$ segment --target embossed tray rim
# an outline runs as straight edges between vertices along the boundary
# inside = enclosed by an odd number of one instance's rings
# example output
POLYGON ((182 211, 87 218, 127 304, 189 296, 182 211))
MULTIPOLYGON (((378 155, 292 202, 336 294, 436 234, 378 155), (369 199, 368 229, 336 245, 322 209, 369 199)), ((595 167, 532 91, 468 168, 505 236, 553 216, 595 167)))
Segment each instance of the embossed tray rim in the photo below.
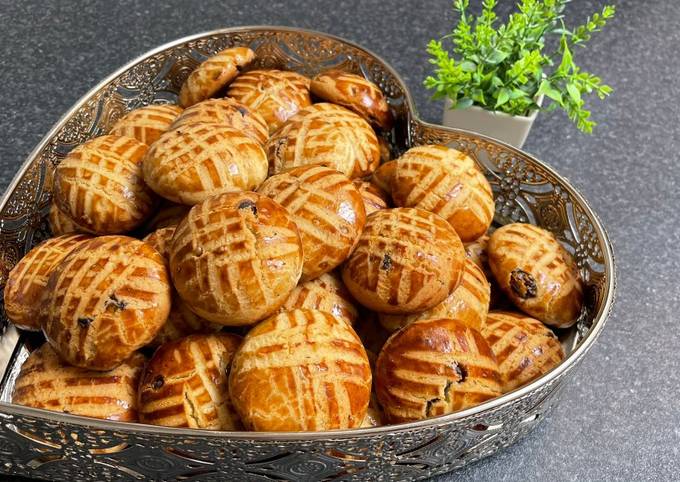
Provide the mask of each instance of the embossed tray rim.
POLYGON ((576 349, 572 350, 562 363, 534 381, 515 390, 471 408, 453 413, 419 421, 375 427, 312 432, 279 432, 213 431, 197 429, 164 427, 153 425, 103 420, 28 407, 0 401, 0 418, 7 412, 98 429, 115 430, 125 432, 152 433, 170 435, 187 435, 214 438, 244 439, 274 441, 290 441, 318 439, 341 439, 443 426, 453 421, 477 415, 528 395, 570 369, 591 347, 603 330, 615 299, 616 283, 616 274, 613 249, 606 231, 599 218, 582 195, 567 179, 541 160, 502 141, 470 131, 452 128, 422 121, 419 117, 409 89, 399 74, 380 56, 370 50, 344 38, 323 32, 308 29, 270 25, 258 25, 219 29, 195 34, 171 41, 144 53, 116 70, 84 94, 53 126, 26 158, 0 200, 0 211, 4 208, 10 196, 34 158, 43 150, 55 133, 59 131, 73 114, 95 94, 126 71, 150 57, 181 44, 206 37, 228 33, 268 31, 303 32, 329 38, 346 44, 364 52, 381 62, 402 85, 411 121, 422 126, 444 131, 460 133, 501 145, 511 151, 527 157, 560 180, 572 196, 578 200, 591 216, 598 238, 604 248, 603 254, 607 296, 594 318, 591 327, 576 349))

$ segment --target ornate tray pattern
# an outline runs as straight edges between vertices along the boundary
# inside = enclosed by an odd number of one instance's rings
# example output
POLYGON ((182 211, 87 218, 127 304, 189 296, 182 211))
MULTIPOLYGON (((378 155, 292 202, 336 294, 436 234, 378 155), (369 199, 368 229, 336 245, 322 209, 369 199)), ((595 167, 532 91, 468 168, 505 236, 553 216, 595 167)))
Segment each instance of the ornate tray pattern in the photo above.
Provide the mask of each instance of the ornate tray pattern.
POLYGON ((605 231, 585 200, 561 177, 537 159, 502 143, 473 133, 427 124, 418 119, 410 94, 395 71, 375 55, 350 42, 317 32, 275 27, 245 27, 208 33, 170 43, 128 64, 92 90, 65 115, 28 158, 0 203, 0 289, 4 286, 9 271, 26 251, 50 234, 46 221, 53 169, 75 145, 103 133, 126 111, 142 105, 175 101, 183 80, 200 61, 218 50, 235 45, 248 45, 257 52, 257 67, 277 67, 310 75, 332 66, 363 74, 383 88, 398 120, 392 132, 385 134, 395 155, 415 144, 448 143, 471 154, 486 172, 496 195, 496 222, 529 221, 553 231, 574 255, 587 285, 587 304, 576 327, 560 335, 569 357, 555 370, 529 385, 473 409, 430 420, 395 426, 321 433, 287 433, 205 432, 101 421, 12 405, 9 401, 13 381, 31 343, 30 337, 18 334, 0 311, 0 373, 5 370, 0 391, 0 472, 57 480, 251 480, 255 481, 360 480, 416 480, 451 471, 507 447, 534 428, 557 401, 561 386, 601 331, 613 303, 615 278, 612 250, 605 231))

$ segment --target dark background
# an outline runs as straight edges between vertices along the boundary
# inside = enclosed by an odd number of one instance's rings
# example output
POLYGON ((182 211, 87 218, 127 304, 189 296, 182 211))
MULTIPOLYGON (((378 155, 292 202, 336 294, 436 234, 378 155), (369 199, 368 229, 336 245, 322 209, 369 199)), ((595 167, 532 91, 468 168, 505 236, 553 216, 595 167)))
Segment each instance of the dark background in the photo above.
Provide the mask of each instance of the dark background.
MULTIPOLYGON (((677 160, 680 141, 678 93, 680 2, 672 0, 617 1, 617 15, 606 30, 593 39, 589 49, 576 51, 576 61, 611 84, 616 92, 605 102, 593 101, 592 110, 599 124, 593 136, 581 135, 561 112, 539 115, 525 149, 556 167, 586 196, 613 238, 619 276, 618 299, 606 329, 562 394, 562 402, 538 429, 521 442, 491 458, 438 480, 548 481, 575 480, 677 480, 680 476, 680 384, 677 328, 680 323, 680 290, 678 285, 680 230, 677 160)), ((408 2, 319 0, 306 2, 256 1, 79 2, 71 0, 58 2, 0 0, 0 190, 4 190, 26 156, 68 107, 105 76, 133 58, 167 41, 208 30, 241 25, 266 24, 304 27, 343 36, 369 48, 390 62, 409 84, 423 119, 440 122, 442 103, 432 102, 421 83, 429 69, 424 49, 428 39, 449 33, 453 20, 449 0, 408 2)), ((602 8, 604 1, 574 0, 568 7, 569 25, 602 8)), ((508 12, 513 2, 500 0, 500 12, 508 12)))

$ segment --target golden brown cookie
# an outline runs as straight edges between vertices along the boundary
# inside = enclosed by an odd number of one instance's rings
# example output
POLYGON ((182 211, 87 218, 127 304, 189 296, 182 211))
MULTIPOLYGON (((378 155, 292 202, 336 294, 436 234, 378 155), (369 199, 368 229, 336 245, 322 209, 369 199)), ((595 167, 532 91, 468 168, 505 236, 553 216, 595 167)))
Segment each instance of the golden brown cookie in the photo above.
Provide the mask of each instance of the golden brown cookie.
POLYGON ((189 124, 204 123, 218 124, 235 129, 263 145, 269 137, 269 133, 267 124, 262 116, 245 105, 231 98, 222 98, 218 99, 209 99, 198 103, 185 110, 175 121, 171 128, 175 129, 189 124))
POLYGON ((32 352, 23 364, 15 384, 11 403, 37 408, 63 412, 75 415, 118 421, 137 422, 137 389, 139 380, 146 358, 137 351, 117 367, 109 371, 96 371, 71 366, 62 361, 50 345, 46 342, 38 349, 32 352))
POLYGON ((388 195, 373 184, 369 182, 358 179, 354 179, 353 182, 362 197, 366 213, 367 216, 379 210, 388 208, 388 195))
POLYGON ((490 237, 487 250, 490 269, 502 290, 519 309, 553 327, 564 328, 573 325, 580 314, 583 302, 583 286, 576 266, 571 256, 550 232, 536 226, 520 223, 512 223, 497 229, 490 237))
POLYGON ((145 232, 151 232, 165 227, 176 226, 185 217, 189 210, 190 206, 165 201, 155 215, 153 215, 145 225, 145 232))
POLYGON ((378 141, 374 131, 368 123, 358 115, 343 107, 327 103, 320 103, 305 108, 293 117, 271 136, 265 147, 269 161, 270 174, 279 173, 293 167, 314 164, 319 164, 339 171, 352 178, 367 176, 376 169, 380 161, 380 151, 378 141))
POLYGON ((392 178, 396 170, 397 163, 394 159, 393 161, 384 162, 374 171, 370 178, 370 182, 386 193, 391 193, 391 186, 392 178))
POLYGON ((301 237, 304 257, 302 281, 310 280, 332 270, 344 261, 348 256, 364 226, 366 218, 365 208, 360 193, 348 178, 338 171, 318 165, 310 165, 297 167, 268 178, 259 188, 258 192, 271 198, 286 209, 297 226, 301 237))
POLYGON ((141 225, 151 213, 155 204, 155 196, 143 181, 141 161, 147 150, 146 145, 132 138, 106 135, 89 140, 72 150, 57 167, 53 193, 55 201, 60 209, 77 224, 98 234, 111 234, 129 231, 141 225))
POLYGON ((163 258, 167 262, 169 259, 170 247, 173 236, 177 226, 167 226, 169 227, 159 228, 142 239, 153 247, 163 258))
POLYGON ((182 113, 183 109, 177 105, 169 104, 154 104, 135 109, 126 114, 117 121, 109 132, 110 135, 123 136, 131 137, 145 144, 150 145, 156 141, 168 129, 178 116, 182 113))
POLYGON ((65 257, 90 237, 82 234, 69 234, 51 238, 39 244, 26 254, 14 267, 10 272, 4 288, 4 306, 6 315, 17 327, 28 330, 40 330, 40 309, 45 292, 49 276, 65 257))
POLYGON ((254 327, 246 336, 243 343, 234 357, 229 380, 230 393, 235 407, 246 429, 261 431, 317 431, 358 427, 363 422, 369 402, 371 387, 371 372, 366 353, 358 337, 349 324, 325 312, 313 310, 296 310, 273 316, 254 327))
POLYGON ((218 91, 236 78, 240 71, 254 60, 255 54, 252 50, 246 47, 232 47, 218 52, 200 64, 188 77, 181 88, 179 96, 180 105, 186 108, 215 95, 218 91))
POLYGON ((230 86, 227 95, 244 104, 262 116, 268 125, 271 134, 300 110, 312 104, 309 91, 310 79, 294 72, 275 70, 253 70, 239 76, 230 86))
POLYGON ((479 330, 483 327, 489 310, 490 298, 490 285, 481 269, 470 259, 466 259, 463 274, 459 285, 446 299, 431 309, 422 312, 409 315, 397 315, 379 314, 378 318, 383 327, 391 331, 395 331, 417 320, 446 318, 455 319, 472 328, 479 330))
POLYGON ((345 284, 355 299, 368 308, 382 313, 399 314, 416 313, 433 307, 442 302, 458 285, 463 274, 465 256, 462 243, 453 229, 443 218, 423 210, 411 208, 396 208, 378 211, 369 216, 356 247, 343 267, 342 273, 345 284))
POLYGON ((94 370, 109 370, 114 368, 138 349, 150 342, 165 322, 169 314, 171 288, 163 258, 159 253, 146 243, 126 236, 102 236, 85 241, 64 259, 50 275, 47 287, 47 298, 43 308, 43 332, 62 359, 73 365, 94 370))
POLYGON ((157 193, 170 201, 190 205, 198 203, 210 197, 224 192, 255 189, 267 176, 267 159, 261 145, 237 130, 222 125, 202 123, 185 125, 164 134, 149 150, 144 159, 144 180, 157 193))
POLYGON ((560 364, 564 357, 564 351, 559 341, 553 332, 538 320, 517 313, 505 312, 490 312, 482 333, 495 355, 498 363, 503 383, 503 391, 507 392, 519 387, 541 376, 560 364))
POLYGON ((224 333, 216 334, 194 334, 178 340, 169 342, 158 348, 145 368, 139 387, 139 419, 143 423, 173 427, 184 427, 214 430, 237 430, 242 427, 233 408, 228 385, 228 375, 232 359, 242 340, 238 335, 224 333))
POLYGON ((472 241, 486 233, 494 217, 494 200, 490 185, 472 158, 459 151, 445 146, 435 145, 426 145, 411 148, 396 161, 396 167, 391 182, 391 194, 396 206, 416 207, 436 213, 446 219, 454 228, 464 242, 472 241))
POLYGON ((56 203, 52 202, 49 209, 48 220, 53 237, 75 233, 92 233, 91 231, 77 224, 66 214, 59 209, 56 203))
POLYGON ((381 90, 373 83, 361 76, 338 70, 329 70, 319 74, 311 80, 310 90, 314 95, 325 101, 343 106, 359 114, 373 124, 383 129, 390 129, 393 123, 393 117, 388 104, 381 90))
POLYGON ((201 317, 225 325, 244 325, 251 324, 277 311, 298 283, 302 269, 302 246, 297 227, 286 210, 268 197, 252 192, 228 193, 213 197, 194 207, 179 225, 173 239, 170 258, 171 273, 177 291, 190 308, 201 317))
POLYGON ((443 415, 472 407, 501 394, 501 383, 497 363, 493 353, 482 335, 476 330, 466 326, 457 320, 445 319, 415 321, 397 332, 387 341, 378 358, 375 373, 376 394, 389 423, 408 422, 443 415))
MULTIPOLYGON (((211 323, 192 312, 186 304, 179 296, 173 288, 172 293, 172 303, 168 318, 149 345, 149 346, 156 347, 168 342, 176 340, 195 333, 207 333, 219 331, 222 325, 211 323)), ((170 246, 175 230, 175 226, 171 226, 159 229, 148 235, 143 239, 161 254, 166 262, 166 266, 169 262, 170 246)))
POLYGON ((474 262, 476 265, 486 273, 489 272, 488 263, 488 259, 486 251, 488 246, 489 236, 485 234, 481 236, 472 242, 464 243, 467 258, 474 262))
POLYGON ((291 311, 297 309, 312 309, 326 312, 353 325, 358 316, 358 311, 350 295, 339 276, 334 272, 322 274, 316 279, 300 283, 292 292, 279 311, 291 311))

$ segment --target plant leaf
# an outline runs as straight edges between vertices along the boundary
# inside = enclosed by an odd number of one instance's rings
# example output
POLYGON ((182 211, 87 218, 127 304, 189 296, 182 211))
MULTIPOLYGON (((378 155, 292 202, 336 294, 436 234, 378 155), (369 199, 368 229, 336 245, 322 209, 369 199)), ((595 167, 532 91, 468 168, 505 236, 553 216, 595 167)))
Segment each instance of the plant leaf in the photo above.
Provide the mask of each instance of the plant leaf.
POLYGON ((453 108, 456 109, 464 109, 469 107, 473 105, 473 100, 470 98, 465 97, 458 99, 458 100, 453 108))
POLYGON ((566 85, 566 89, 569 95, 573 101, 577 103, 581 102, 581 95, 579 90, 576 85, 572 83, 569 83, 566 85))
POLYGON ((463 72, 475 72, 477 68, 477 66, 475 63, 468 60, 466 60, 459 63, 459 66, 463 72))
POLYGON ((503 105, 509 101, 510 99, 510 93, 509 89, 504 87, 499 92, 495 106, 495 108, 497 108, 503 105))

